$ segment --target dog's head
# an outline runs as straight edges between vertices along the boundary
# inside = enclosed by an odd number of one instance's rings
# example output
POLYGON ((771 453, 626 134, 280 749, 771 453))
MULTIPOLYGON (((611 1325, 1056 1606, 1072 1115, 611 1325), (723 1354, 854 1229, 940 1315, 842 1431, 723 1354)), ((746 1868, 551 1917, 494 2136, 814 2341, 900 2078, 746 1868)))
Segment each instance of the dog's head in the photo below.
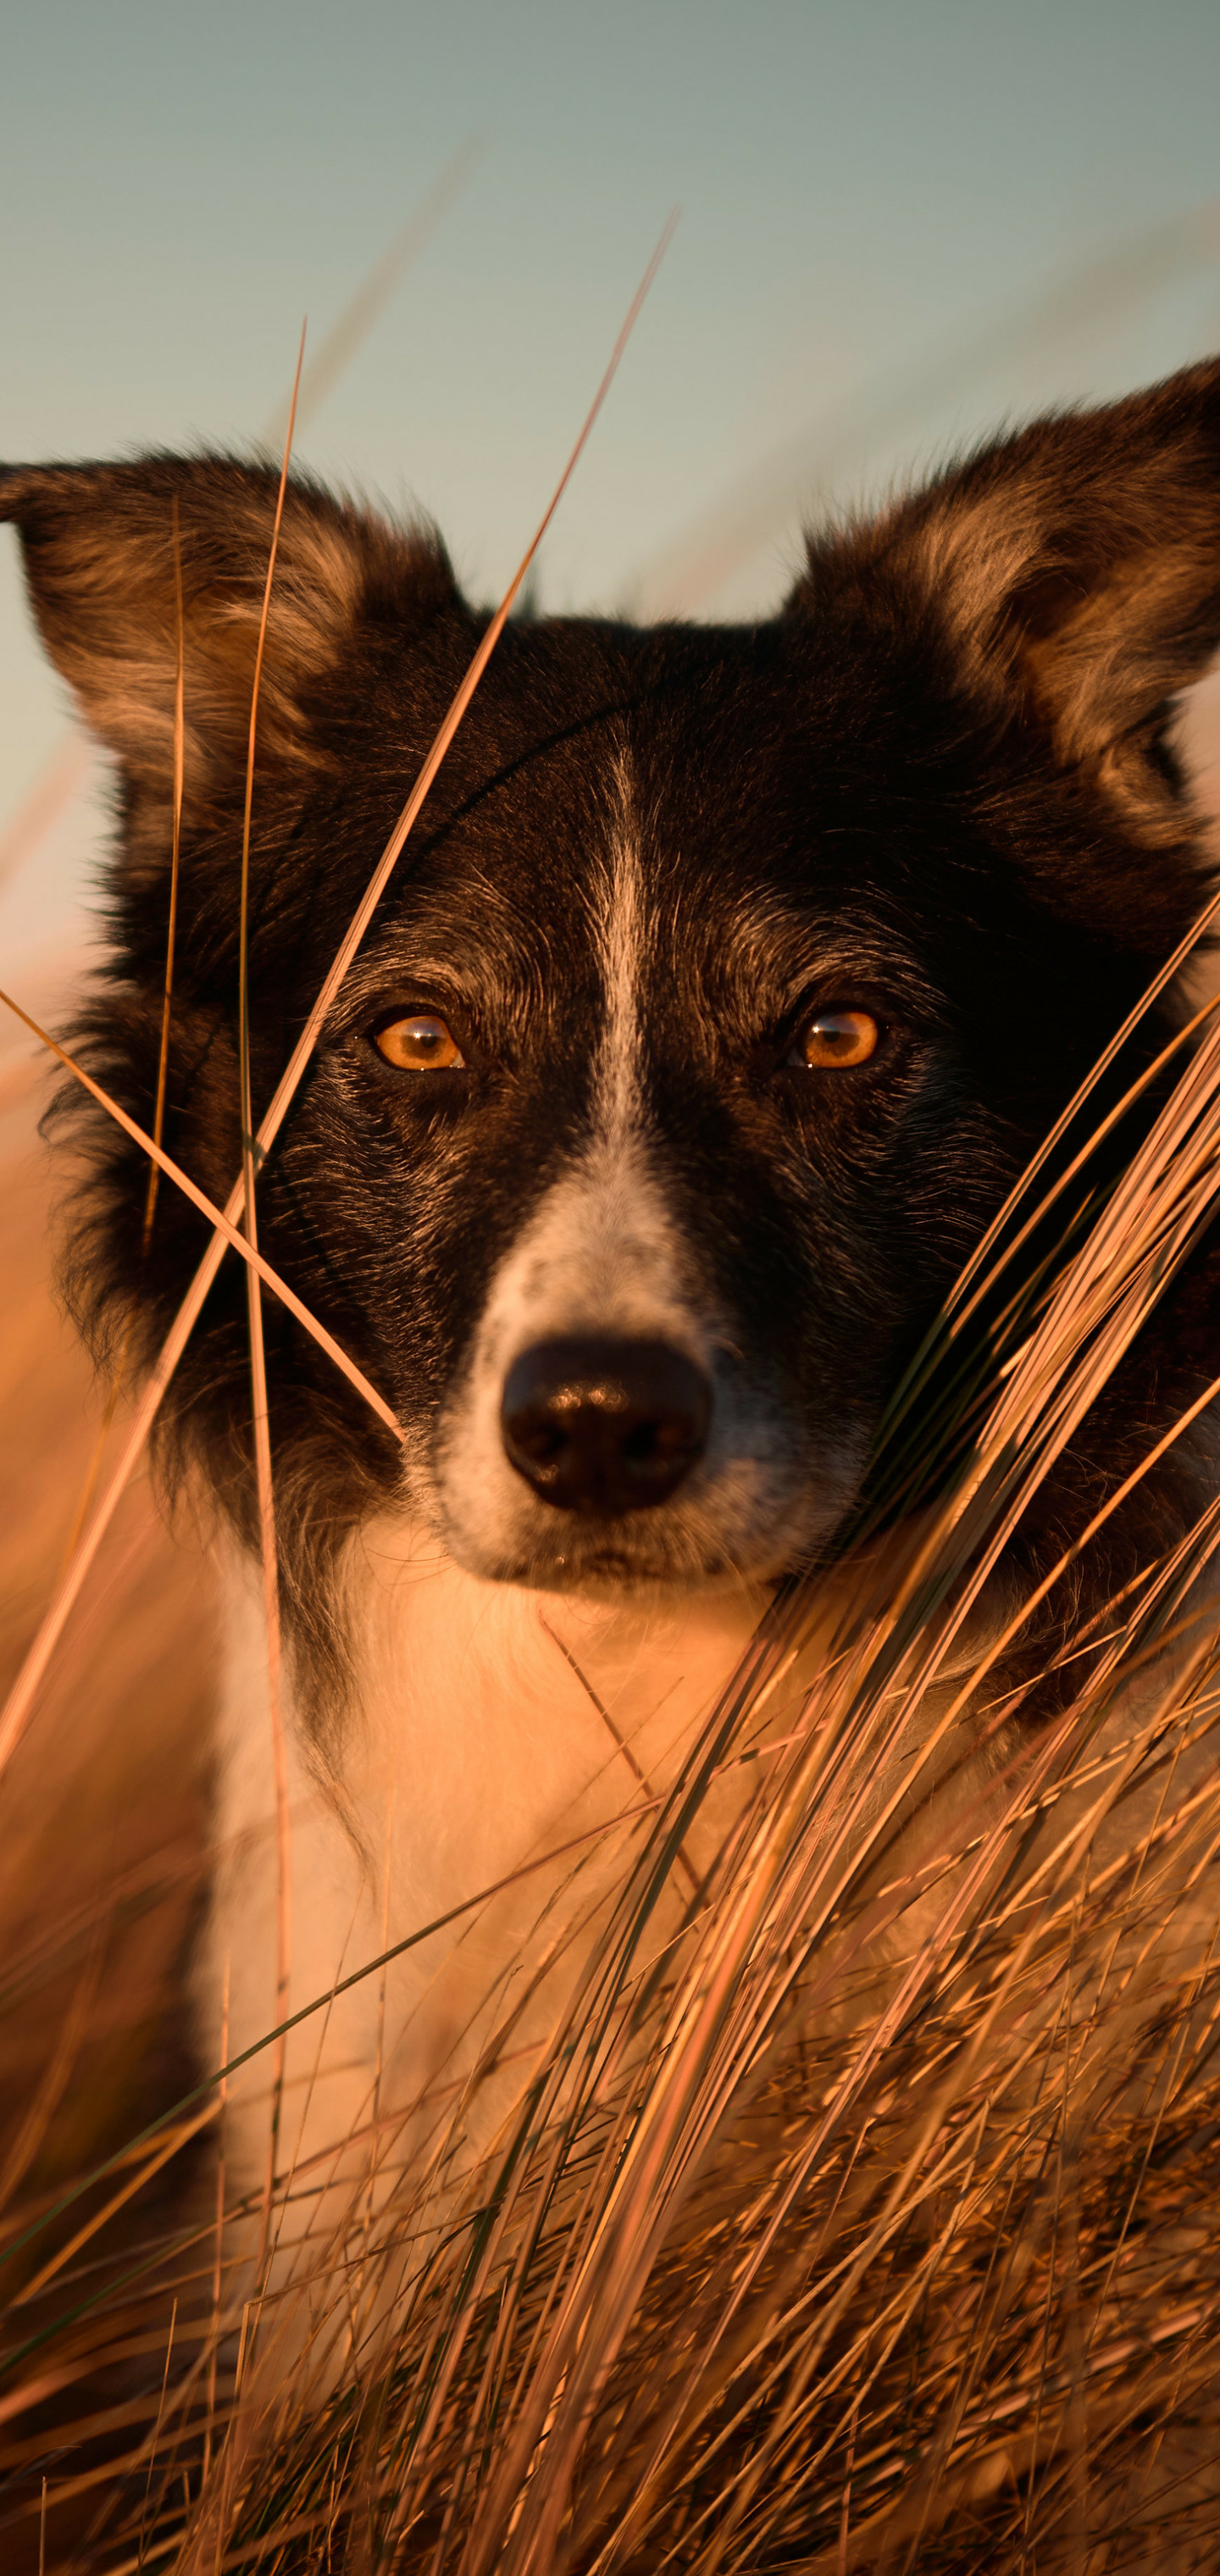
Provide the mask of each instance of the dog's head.
MULTIPOLYGON (((884 1402, 984 1221, 1204 896, 1197 828, 1166 741, 1174 701, 1220 639, 1220 366, 1106 411, 1038 424, 868 523, 818 540, 783 614, 754 628, 657 627, 565 619, 510 623, 351 970, 258 1195, 261 1246, 385 1394, 406 1429, 406 1493, 465 1566, 549 1588, 690 1584, 780 1572, 818 1556, 856 1500, 884 1402)), ((9 472, 0 510, 18 522, 44 640, 119 767, 113 958, 89 1027, 103 1077, 147 1126, 157 1092, 174 799, 176 669, 182 644, 184 788, 165 1143, 220 1202, 240 1164, 237 1056, 239 882, 251 689, 277 477, 221 458, 9 472)), ((430 533, 398 530, 298 480, 289 487, 270 611, 253 777, 250 987, 256 1118, 267 1099, 482 629, 430 533)), ((403 1462, 293 1324, 269 1309, 275 1462, 302 1519, 340 1523, 402 1488, 403 1462)), ((92 1130, 99 1171, 86 1267, 99 1306, 135 1304, 150 1342, 169 1318, 205 1237, 168 1187, 144 1246, 145 1166, 114 1130, 92 1130)), ((242 1286, 229 1262, 179 1377, 178 1423, 239 1486, 248 1402, 242 1286)))

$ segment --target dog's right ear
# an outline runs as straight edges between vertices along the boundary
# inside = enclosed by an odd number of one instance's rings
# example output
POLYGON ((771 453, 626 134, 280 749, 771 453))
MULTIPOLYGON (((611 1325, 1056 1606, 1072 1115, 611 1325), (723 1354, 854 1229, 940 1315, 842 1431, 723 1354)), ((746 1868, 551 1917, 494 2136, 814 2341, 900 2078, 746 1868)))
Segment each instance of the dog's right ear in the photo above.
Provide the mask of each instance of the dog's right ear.
MULTIPOLYGON (((0 515, 18 526, 34 611, 50 658, 75 691, 86 724, 118 757, 134 797, 151 790, 168 806, 173 771, 179 608, 183 641, 186 793, 193 812, 222 798, 244 774, 256 653, 279 482, 278 470, 215 456, 187 459, 155 455, 129 464, 0 469, 0 515)), ((405 530, 337 501, 308 480, 293 475, 286 490, 259 693, 258 762, 312 764, 319 756, 308 716, 310 695, 345 656, 362 618, 409 630, 459 599, 445 552, 431 530, 405 530)))

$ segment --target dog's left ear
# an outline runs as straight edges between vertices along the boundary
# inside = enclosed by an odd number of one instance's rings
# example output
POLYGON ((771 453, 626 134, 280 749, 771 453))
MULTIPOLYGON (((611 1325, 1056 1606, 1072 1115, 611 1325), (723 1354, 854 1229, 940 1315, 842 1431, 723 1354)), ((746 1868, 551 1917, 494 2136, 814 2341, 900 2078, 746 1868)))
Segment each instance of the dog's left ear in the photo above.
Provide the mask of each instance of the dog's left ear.
POLYGON ((793 610, 855 595, 868 620, 944 638, 963 696, 1002 717, 1017 714, 1049 734, 1053 758, 1120 807, 1127 830, 1153 845, 1180 842, 1190 825, 1166 736, 1176 697, 1204 671, 1220 643, 1220 361, 1210 361, 1105 409, 1051 417, 982 452, 874 522, 811 544, 808 570, 791 603, 793 610))

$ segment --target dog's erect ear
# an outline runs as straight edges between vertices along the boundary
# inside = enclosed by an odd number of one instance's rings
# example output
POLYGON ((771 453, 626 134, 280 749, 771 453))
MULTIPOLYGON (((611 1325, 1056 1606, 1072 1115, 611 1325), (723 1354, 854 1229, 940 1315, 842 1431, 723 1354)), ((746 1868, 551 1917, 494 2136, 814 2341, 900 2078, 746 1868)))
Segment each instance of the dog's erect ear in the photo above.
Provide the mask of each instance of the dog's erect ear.
POLYGON ((1202 674, 1220 642, 1220 361, 1211 361, 1104 409, 1052 417, 990 447, 871 524, 811 544, 808 572, 790 603, 794 610, 857 589, 868 613, 940 627, 966 694, 1002 715, 1017 708, 1048 732, 1058 762, 1087 776, 1122 809, 1126 826, 1151 843, 1181 840, 1184 818, 1163 736, 1175 696, 1202 674))
MULTIPOLYGON (((205 803, 244 773, 256 652, 279 482, 278 471, 218 457, 152 457, 129 464, 0 469, 0 515, 17 523, 33 605, 49 655, 76 692, 87 724, 118 756, 133 788, 168 792, 173 769, 179 578, 181 583, 187 795, 205 803)), ((361 616, 418 620, 457 598, 440 542, 428 530, 402 532, 295 477, 287 485, 259 693, 259 760, 316 758, 304 705, 327 671, 343 661, 361 616)))

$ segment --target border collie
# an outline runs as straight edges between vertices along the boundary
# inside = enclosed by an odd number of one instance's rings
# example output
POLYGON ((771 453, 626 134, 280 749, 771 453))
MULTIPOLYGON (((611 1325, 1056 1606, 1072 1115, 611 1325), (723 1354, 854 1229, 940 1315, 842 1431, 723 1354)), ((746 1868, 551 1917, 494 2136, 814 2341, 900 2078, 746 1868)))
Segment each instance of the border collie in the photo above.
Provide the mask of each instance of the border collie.
MULTIPOLYGON (((1203 832, 1173 754, 1174 703, 1220 643, 1220 361, 1108 408, 1039 421, 866 520, 816 536, 781 613, 755 625, 641 627, 598 617, 510 621, 345 983, 282 1138, 257 1176, 259 1247, 393 1407, 400 1447, 280 1305, 265 1297, 291 1823, 291 2001, 307 2002, 413 1931, 502 1888, 292 2034, 276 2149, 280 2270, 333 2283, 353 2188, 397 2205, 430 2156, 478 2153, 537 2057, 614 1878, 595 1831, 665 1792, 780 1581, 816 1571, 833 1606, 887 1403, 984 1226, 1209 892, 1203 832)), ((183 641, 184 783, 165 1146, 219 1204, 239 1171, 239 887, 251 689, 278 478, 264 463, 155 454, 131 463, 9 468, 0 480, 45 646, 118 770, 110 955, 79 1034, 95 1073, 148 1129, 157 1092, 173 832, 177 639, 183 641)), ((295 475, 288 480, 261 682, 253 792, 249 972, 253 1107, 257 1121, 483 629, 430 528, 397 526, 295 475)), ((204 2059, 247 2048, 277 2017, 275 1797, 242 1264, 227 1259, 169 1394, 161 1457, 211 1488, 226 1571, 226 1677, 217 1733, 216 1887, 196 1977, 204 2059)), ((1195 1257, 1058 1462, 1010 1553, 1004 1580, 1030 1584, 1218 1368, 1206 1250, 1195 1257)), ((144 1244, 147 1162, 92 1110, 69 1284, 98 1350, 149 1359, 208 1239, 204 1221, 166 1184, 144 1244)), ((1109 1524, 1103 1562, 1059 1587, 1020 1649, 1030 1676, 1020 1724, 1046 1722, 1073 1637, 1136 1567, 1190 1523, 1213 1476, 1204 1438, 1178 1444, 1109 1524)), ((264 2055, 230 2094, 228 2170, 253 2207, 266 2169, 272 2061, 264 2055)), ((731 1807, 697 1817, 675 1863, 672 1932, 731 1807)), ((1139 1074, 1183 1017, 1173 988, 1127 1043, 1114 1080, 1139 1074)), ((799 1704, 811 1648, 774 1720, 799 1704)))

